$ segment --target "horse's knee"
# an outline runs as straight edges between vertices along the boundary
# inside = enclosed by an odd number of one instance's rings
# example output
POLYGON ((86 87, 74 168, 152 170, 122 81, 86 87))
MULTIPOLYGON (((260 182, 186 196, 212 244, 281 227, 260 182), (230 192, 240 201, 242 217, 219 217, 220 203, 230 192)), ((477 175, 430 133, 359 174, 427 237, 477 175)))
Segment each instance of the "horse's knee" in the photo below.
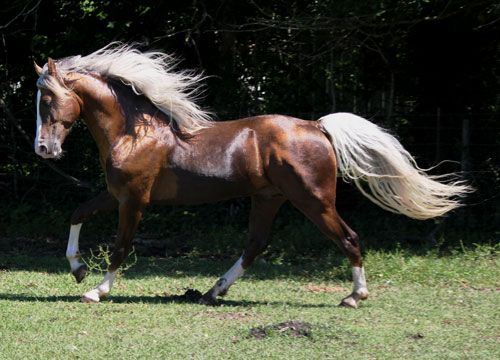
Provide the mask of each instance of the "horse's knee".
POLYGON ((80 224, 85 222, 93 215, 98 211, 96 211, 92 212, 86 208, 85 204, 80 206, 73 212, 73 213, 70 220, 72 226, 73 225, 80 224))
POLYGON ((100 212, 106 212, 111 211, 118 206, 116 199, 111 196, 108 192, 103 192, 96 197, 80 205, 73 213, 71 219, 71 224, 73 225, 82 223, 87 221, 96 214, 100 212))

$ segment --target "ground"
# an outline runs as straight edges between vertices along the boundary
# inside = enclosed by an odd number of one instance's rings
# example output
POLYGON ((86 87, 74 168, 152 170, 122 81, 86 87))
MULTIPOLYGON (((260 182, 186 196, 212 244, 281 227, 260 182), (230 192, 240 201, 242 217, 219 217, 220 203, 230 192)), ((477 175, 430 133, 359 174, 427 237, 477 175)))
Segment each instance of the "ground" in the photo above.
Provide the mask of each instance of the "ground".
POLYGON ((434 254, 419 255, 403 251, 384 252, 368 251, 365 259, 370 296, 357 310, 342 308, 336 306, 351 288, 349 266, 333 252, 318 259, 259 261, 242 280, 237 282, 218 307, 209 307, 181 300, 186 289, 207 290, 233 261, 191 257, 173 258, 139 258, 136 264, 118 279, 109 299, 99 304, 84 304, 79 302, 80 295, 99 282, 102 275, 93 274, 78 286, 68 273, 65 258, 50 256, 0 255, 0 359, 86 358, 103 359, 155 358, 162 359, 259 359, 263 358, 290 359, 349 358, 355 359, 448 358, 466 358, 485 359, 500 358, 500 270, 497 250, 489 245, 439 256, 434 254))

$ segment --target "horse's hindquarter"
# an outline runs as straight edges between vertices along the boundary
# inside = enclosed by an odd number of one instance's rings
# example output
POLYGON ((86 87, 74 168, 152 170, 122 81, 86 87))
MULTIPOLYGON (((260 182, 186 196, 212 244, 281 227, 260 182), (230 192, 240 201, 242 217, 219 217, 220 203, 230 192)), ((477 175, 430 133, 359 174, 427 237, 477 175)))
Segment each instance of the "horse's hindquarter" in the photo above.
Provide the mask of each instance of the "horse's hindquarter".
POLYGON ((287 117, 280 117, 281 121, 277 123, 278 129, 273 130, 277 135, 270 146, 271 150, 267 161, 266 172, 271 183, 277 188, 290 200, 295 203, 307 202, 312 198, 322 197, 329 199, 335 199, 336 177, 336 159, 334 150, 330 141, 315 121, 308 121, 287 117))

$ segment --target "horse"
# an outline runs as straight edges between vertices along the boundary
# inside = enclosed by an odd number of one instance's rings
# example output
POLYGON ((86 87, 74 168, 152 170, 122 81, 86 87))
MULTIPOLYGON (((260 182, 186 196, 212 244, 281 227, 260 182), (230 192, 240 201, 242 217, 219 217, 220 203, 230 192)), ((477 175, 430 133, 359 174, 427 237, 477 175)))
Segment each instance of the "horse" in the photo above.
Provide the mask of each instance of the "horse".
POLYGON ((350 113, 329 114, 316 120, 305 120, 283 115, 264 115, 229 121, 214 121, 212 114, 195 104, 204 78, 198 72, 177 70, 176 58, 159 51, 140 51, 136 47, 122 43, 112 43, 86 56, 73 56, 55 60, 50 57, 43 67, 34 64, 37 75, 36 124, 35 153, 44 158, 59 158, 62 154, 62 145, 71 128, 79 118, 83 120, 97 144, 100 164, 105 174, 107 190, 78 207, 72 215, 66 255, 76 281, 80 284, 88 270, 80 260, 78 242, 81 225, 97 214, 117 209, 119 216, 118 233, 108 269, 101 283, 83 294, 81 301, 91 303, 98 302, 110 293, 117 271, 131 249, 133 238, 144 211, 152 203, 171 205, 189 205, 213 202, 240 197, 251 197, 248 244, 235 264, 199 299, 202 304, 216 304, 218 300, 267 247, 274 217, 287 199, 341 249, 352 265, 353 291, 342 299, 340 305, 355 308, 369 296, 358 236, 340 216, 335 206, 337 171, 347 182, 352 182, 371 201, 387 210, 417 219, 427 219, 441 216, 462 205, 462 199, 472 188, 455 177, 432 176, 417 166, 415 160, 389 132, 366 119, 350 113))

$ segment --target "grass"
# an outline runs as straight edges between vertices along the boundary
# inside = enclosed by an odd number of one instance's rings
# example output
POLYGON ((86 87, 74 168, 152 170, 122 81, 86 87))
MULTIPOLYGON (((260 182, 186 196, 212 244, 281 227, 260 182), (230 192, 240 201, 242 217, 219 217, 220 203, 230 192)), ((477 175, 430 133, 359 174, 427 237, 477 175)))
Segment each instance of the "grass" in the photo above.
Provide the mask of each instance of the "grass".
POLYGON ((67 272, 65 259, 47 256, 0 255, 0 359, 92 358, 97 359, 263 359, 317 359, 324 358, 379 359, 421 358, 428 359, 500 358, 500 271, 497 247, 482 246, 442 256, 430 253, 424 256, 400 250, 391 252, 367 251, 365 263, 371 296, 356 310, 335 307, 343 296, 347 295, 351 287, 349 269, 344 259, 332 252, 320 258, 266 261, 258 261, 245 277, 236 283, 218 308, 189 303, 175 302, 170 295, 184 293, 186 288, 205 290, 231 265, 231 261, 194 258, 139 258, 137 264, 118 279, 109 300, 99 304, 81 304, 78 297, 101 281, 101 275, 93 274, 78 286, 67 272), (309 336, 297 336, 273 326, 290 320, 308 323, 311 327, 309 336), (251 329, 268 326, 273 329, 259 339, 250 334, 251 329))

